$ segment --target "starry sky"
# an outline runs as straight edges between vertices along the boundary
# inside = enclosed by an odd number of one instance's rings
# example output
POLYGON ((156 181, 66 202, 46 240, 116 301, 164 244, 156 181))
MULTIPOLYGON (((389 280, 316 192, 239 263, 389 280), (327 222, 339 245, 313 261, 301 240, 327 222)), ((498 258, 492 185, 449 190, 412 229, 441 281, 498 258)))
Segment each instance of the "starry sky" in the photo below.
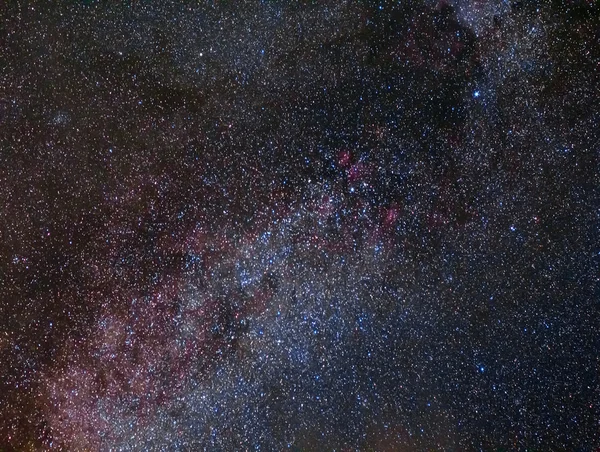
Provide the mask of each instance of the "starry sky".
POLYGON ((280 1, 88 2, 4 2, 0 8, 0 450, 416 451, 421 450, 593 450, 600 445, 600 158, 600 4, 595 1, 280 1))

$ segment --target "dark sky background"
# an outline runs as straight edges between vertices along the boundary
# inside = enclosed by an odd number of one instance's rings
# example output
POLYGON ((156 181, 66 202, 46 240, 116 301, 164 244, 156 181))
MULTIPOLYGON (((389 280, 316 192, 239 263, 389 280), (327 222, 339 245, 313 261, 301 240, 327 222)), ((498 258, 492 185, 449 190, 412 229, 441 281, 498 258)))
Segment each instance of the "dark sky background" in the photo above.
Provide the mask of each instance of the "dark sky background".
POLYGON ((597 1, 525 2, 460 0, 441 2, 409 0, 401 2, 222 1, 172 2, 2 2, 0 9, 0 450, 340 450, 593 450, 600 445, 599 225, 600 7, 597 1))

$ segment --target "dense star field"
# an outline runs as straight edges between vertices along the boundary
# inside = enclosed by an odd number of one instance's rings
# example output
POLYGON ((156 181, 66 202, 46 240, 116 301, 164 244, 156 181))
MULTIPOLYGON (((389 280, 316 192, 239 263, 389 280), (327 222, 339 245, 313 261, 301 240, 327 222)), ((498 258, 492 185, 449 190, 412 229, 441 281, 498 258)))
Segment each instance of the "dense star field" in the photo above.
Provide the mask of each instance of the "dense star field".
POLYGON ((456 450, 593 450, 600 445, 600 168, 600 4, 595 1, 304 1, 88 2, 2 2, 0 9, 0 451, 43 450, 293 450, 456 450))

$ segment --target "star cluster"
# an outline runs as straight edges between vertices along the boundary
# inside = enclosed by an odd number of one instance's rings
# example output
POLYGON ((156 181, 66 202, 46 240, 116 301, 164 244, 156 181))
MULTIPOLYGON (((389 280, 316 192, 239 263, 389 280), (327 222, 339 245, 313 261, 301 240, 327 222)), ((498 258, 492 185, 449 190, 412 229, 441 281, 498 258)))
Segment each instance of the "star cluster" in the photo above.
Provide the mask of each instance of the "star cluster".
POLYGON ((0 450, 591 450, 600 444, 598 240, 600 15, 597 2, 411 1, 403 2, 125 2, 109 5, 94 1, 63 2, 51 9, 41 2, 6 2, 0 13, 0 450))

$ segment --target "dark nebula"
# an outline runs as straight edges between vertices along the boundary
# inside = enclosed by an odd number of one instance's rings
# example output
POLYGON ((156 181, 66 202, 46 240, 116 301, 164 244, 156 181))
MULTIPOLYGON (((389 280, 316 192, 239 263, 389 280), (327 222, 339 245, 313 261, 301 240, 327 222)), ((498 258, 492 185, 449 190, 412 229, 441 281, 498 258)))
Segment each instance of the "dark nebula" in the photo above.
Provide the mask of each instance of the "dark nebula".
POLYGON ((600 445, 600 197, 600 4, 595 1, 304 1, 88 2, 2 2, 0 17, 0 450, 132 450, 231 451, 596 450, 600 445))

